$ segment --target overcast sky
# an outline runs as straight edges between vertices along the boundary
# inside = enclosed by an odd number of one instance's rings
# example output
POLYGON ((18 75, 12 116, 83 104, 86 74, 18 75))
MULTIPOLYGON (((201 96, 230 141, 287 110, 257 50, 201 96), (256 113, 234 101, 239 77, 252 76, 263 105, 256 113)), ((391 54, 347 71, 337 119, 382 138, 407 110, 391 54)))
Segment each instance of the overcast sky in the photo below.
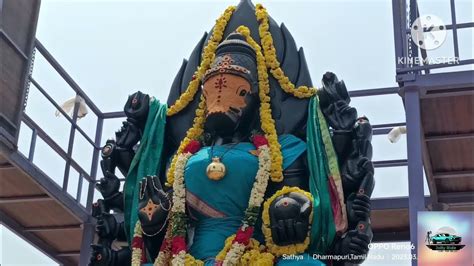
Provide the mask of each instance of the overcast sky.
MULTIPOLYGON (((71 0, 42 0, 37 37, 103 112, 120 111, 128 95, 138 90, 148 93, 162 101, 166 101, 170 85, 183 59, 187 58, 204 32, 210 30, 219 14, 229 5, 238 4, 238 0, 191 1, 71 0)), ((318 86, 323 73, 331 70, 344 80, 349 90, 367 89, 396 86, 391 0, 287 1, 261 1, 267 8, 271 16, 279 23, 284 22, 298 45, 303 47, 314 85, 318 86)), ((32 86, 30 90, 27 112, 63 149, 67 150, 69 127, 66 119, 54 117, 54 107, 32 86)), ((396 95, 352 99, 352 105, 358 108, 359 115, 367 115, 373 124, 404 122, 404 110, 400 97, 396 95)), ((51 265, 52 261, 20 240, 8 230, 2 229, 0 255, 1 265, 51 265)), ((407 196, 408 190, 407 167, 394 167, 386 169, 376 169, 376 186, 373 197, 388 197, 407 196)), ((41 84, 56 101, 60 103, 74 96, 74 93, 37 52, 33 77, 41 84)), ((57 182, 62 184, 65 162, 40 140, 36 149, 35 164, 57 182)), ((404 136, 397 144, 390 144, 384 135, 373 138, 374 160, 406 159, 406 140, 404 136)), ((442 18, 447 25, 451 23, 448 0, 424 0, 419 3, 422 14, 434 14, 442 18)), ((72 157, 86 170, 90 170, 92 147, 77 133, 72 157)), ((459 30, 461 60, 472 58, 473 30, 459 30)), ((472 2, 468 0, 456 0, 458 23, 472 21, 472 2)), ((94 136, 97 119, 91 111, 79 124, 89 136, 94 136)), ((430 56, 453 56, 452 34, 448 33, 447 41, 430 56)), ((120 125, 120 119, 104 122, 103 143, 120 125)), ((19 143, 20 151, 27 154, 30 132, 23 127, 19 143)), ((75 197, 77 189, 78 172, 72 171, 68 192, 75 197)), ((86 193, 83 189, 81 202, 85 204, 86 193)), ((429 193, 425 185, 425 194, 429 193)))

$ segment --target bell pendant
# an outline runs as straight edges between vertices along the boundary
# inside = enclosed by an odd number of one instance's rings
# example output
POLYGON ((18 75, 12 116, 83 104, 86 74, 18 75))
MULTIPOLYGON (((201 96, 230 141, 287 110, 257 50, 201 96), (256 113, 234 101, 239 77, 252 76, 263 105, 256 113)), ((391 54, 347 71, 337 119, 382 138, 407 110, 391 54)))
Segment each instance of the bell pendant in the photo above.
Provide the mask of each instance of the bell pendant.
POLYGON ((225 165, 221 162, 219 157, 213 157, 212 160, 212 162, 207 166, 206 173, 209 179, 216 181, 220 180, 224 177, 226 173, 226 169, 225 165))

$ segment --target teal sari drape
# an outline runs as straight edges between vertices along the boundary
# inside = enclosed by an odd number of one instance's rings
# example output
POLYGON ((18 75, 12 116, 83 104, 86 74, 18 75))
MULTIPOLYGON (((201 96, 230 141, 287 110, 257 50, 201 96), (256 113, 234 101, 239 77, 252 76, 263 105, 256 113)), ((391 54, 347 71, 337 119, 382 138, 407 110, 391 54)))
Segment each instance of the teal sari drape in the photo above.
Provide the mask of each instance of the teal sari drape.
POLYGON ((125 229, 129 243, 133 237, 134 227, 138 219, 139 183, 142 178, 148 175, 155 175, 159 174, 164 138, 166 120, 167 104, 160 104, 158 100, 152 98, 150 101, 148 115, 143 135, 140 141, 140 145, 132 161, 124 186, 124 215, 125 229))
MULTIPOLYGON (((244 212, 248 205, 251 190, 253 186, 258 168, 258 158, 250 152, 257 149, 251 142, 242 142, 234 146, 233 144, 219 145, 212 147, 204 147, 189 159, 185 169, 185 176, 187 204, 189 215, 193 220, 194 226, 193 242, 190 248, 190 253, 197 258, 201 259, 214 258, 222 248, 227 237, 235 233, 241 224, 244 217, 244 212), (206 174, 206 169, 214 156, 219 156, 226 166, 227 172, 224 178, 218 181, 210 180, 206 174)), ((306 143, 293 135, 283 135, 278 138, 282 152, 284 169, 290 166, 306 149, 306 143)), ((263 242, 263 235, 260 230, 262 221, 258 221, 253 237, 263 242)))
POLYGON ((316 96, 311 98, 309 106, 307 126, 307 143, 308 165, 310 173, 310 179, 309 181, 310 191, 314 198, 313 215, 313 220, 311 230, 311 241, 309 251, 313 253, 325 254, 332 243, 336 233, 331 203, 329 188, 329 177, 330 173, 323 141, 321 133, 321 130, 328 130, 327 125, 319 125, 321 113, 318 99, 316 96), (322 128, 324 126, 327 128, 322 128))

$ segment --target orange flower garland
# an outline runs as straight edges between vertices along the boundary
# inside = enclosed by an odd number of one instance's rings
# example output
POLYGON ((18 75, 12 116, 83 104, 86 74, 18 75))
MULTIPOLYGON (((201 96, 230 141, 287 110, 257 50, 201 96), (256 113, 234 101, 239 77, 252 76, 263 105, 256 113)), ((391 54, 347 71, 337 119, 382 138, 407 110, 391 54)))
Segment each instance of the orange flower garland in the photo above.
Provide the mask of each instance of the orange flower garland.
POLYGON ((178 158, 179 154, 183 153, 184 149, 188 146, 191 141, 196 140, 202 135, 205 120, 206 112, 205 113, 206 106, 205 98, 202 94, 200 100, 198 107, 195 112, 195 117, 193 121, 193 126, 187 131, 186 136, 181 142, 176 154, 174 156, 171 163, 167 173, 167 179, 166 186, 171 187, 173 183, 174 179, 175 166, 178 158))
POLYGON ((289 79, 281 68, 280 63, 277 58, 276 54, 276 50, 273 44, 273 39, 269 31, 268 14, 266 10, 261 4, 256 4, 256 16, 259 23, 259 37, 260 35, 263 51, 265 57, 266 65, 270 70, 272 74, 277 80, 284 91, 298 98, 309 98, 317 94, 317 89, 312 87, 302 86, 296 87, 289 79))
POLYGON ((276 132, 274 119, 272 118, 269 93, 270 89, 267 70, 265 63, 265 59, 261 51, 260 45, 251 37, 249 28, 241 26, 236 30, 245 37, 247 42, 250 44, 255 51, 257 56, 258 81, 259 89, 259 97, 261 102, 260 106, 261 126, 266 138, 268 139, 271 152, 272 160, 271 179, 275 182, 279 182, 283 180, 283 176, 282 171, 283 171, 282 164, 283 159, 281 153, 281 147, 278 141, 278 137, 276 132))

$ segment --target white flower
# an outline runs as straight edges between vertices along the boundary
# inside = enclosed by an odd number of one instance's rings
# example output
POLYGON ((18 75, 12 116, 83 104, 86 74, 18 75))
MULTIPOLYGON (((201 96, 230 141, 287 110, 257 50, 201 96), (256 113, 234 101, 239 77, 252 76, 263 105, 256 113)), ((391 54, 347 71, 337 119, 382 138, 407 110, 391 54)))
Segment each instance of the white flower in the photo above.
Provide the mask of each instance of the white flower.
POLYGON ((249 202, 249 206, 255 206, 259 207, 263 203, 265 191, 268 184, 268 181, 270 174, 271 163, 270 158, 269 149, 267 145, 259 146, 259 168, 256 175, 254 185, 251 191, 249 202))
POLYGON ((132 248, 132 256, 131 265, 134 266, 140 266, 141 264, 141 262, 142 250, 138 248, 132 248))
POLYGON ((177 255, 173 255, 173 258, 171 262, 172 265, 181 266, 185 265, 185 261, 186 253, 183 249, 183 251, 180 251, 177 255))
POLYGON ((185 173, 184 169, 189 158, 193 154, 189 153, 184 154, 179 155, 176 163, 174 175, 173 190, 173 199, 172 212, 178 212, 185 213, 185 194, 186 194, 184 182, 184 173, 185 173))
POLYGON ((245 250, 246 246, 238 243, 233 243, 224 260, 223 265, 227 266, 228 265, 238 265, 241 257, 243 254, 245 250))
POLYGON ((156 259, 153 265, 156 266, 168 265, 167 264, 166 262, 169 261, 170 256, 170 252, 164 251, 160 251, 157 258, 156 259))

